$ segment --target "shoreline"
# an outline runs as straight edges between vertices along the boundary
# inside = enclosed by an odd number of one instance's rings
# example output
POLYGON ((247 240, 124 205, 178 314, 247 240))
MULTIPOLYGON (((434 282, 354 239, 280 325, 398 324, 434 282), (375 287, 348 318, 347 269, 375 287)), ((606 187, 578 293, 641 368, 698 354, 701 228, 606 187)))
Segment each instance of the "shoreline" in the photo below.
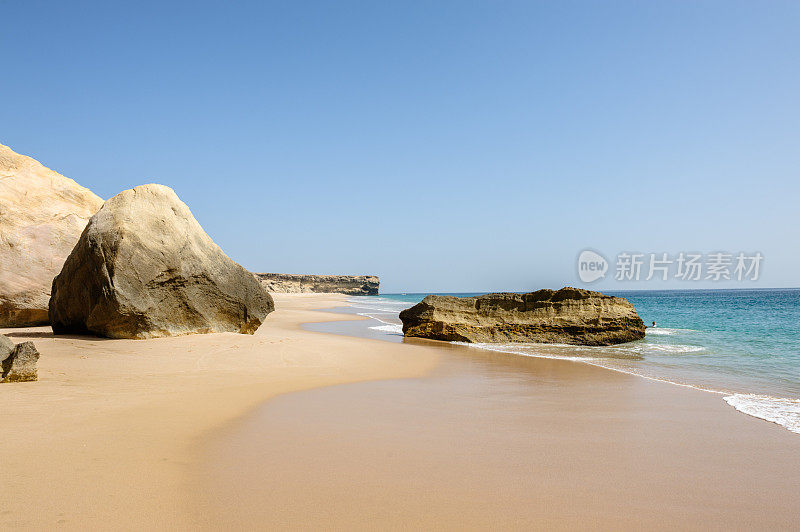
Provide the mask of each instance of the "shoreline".
MULTIPOLYGON (((664 375, 664 368, 653 368, 658 365, 659 359, 654 357, 651 366, 640 366, 639 362, 629 363, 612 351, 627 344, 606 348, 553 344, 491 344, 459 342, 452 344, 507 355, 579 362, 631 376, 719 395, 727 405, 745 415, 776 424, 793 433, 800 434, 800 400, 793 391, 785 388, 765 390, 762 384, 761 389, 753 389, 752 383, 746 380, 749 376, 735 382, 730 381, 730 373, 724 376, 729 382, 713 382, 691 374, 692 369, 681 367, 682 375, 676 373, 674 366, 664 375)), ((361 311, 353 311, 353 315, 369 317, 382 325, 371 329, 383 330, 386 334, 362 334, 355 326, 351 328, 353 335, 373 338, 380 337, 386 341, 403 341, 394 338, 401 328, 395 311, 392 318, 387 318, 388 310, 369 306, 371 302, 362 302, 351 298, 348 303, 361 311)), ((674 346, 658 344, 645 345, 645 349, 680 348, 688 352, 707 351, 703 345, 682 345, 674 346)), ((674 333, 699 332, 691 329, 660 327, 648 334, 671 337, 674 333)), ((346 334, 331 327, 311 329, 346 334)), ((382 296, 385 303, 396 304, 391 298, 394 294, 382 296)), ((700 290, 708 293, 715 290, 700 290)))
MULTIPOLYGON (((582 440, 598 437, 603 453, 618 453, 614 442, 630 448, 630 438, 642 446, 672 444, 707 453, 702 440, 725 434, 742 439, 742 447, 718 452, 736 458, 749 451, 767 461, 775 485, 789 491, 800 470, 793 457, 797 449, 794 435, 769 422, 766 429, 723 403, 650 381, 588 364, 566 364, 567 360, 514 357, 422 340, 401 343, 307 330, 305 324, 363 321, 368 317, 325 310, 348 304, 346 295, 276 294, 277 309, 254 336, 232 334, 196 335, 150 340, 110 340, 88 337, 53 337, 47 328, 3 330, 16 342, 32 339, 40 350, 40 382, 0 386, 0 400, 9 423, 3 439, 6 457, 1 474, 11 496, 0 518, 0 526, 85 528, 87 522, 105 529, 156 528, 216 529, 222 526, 260 526, 290 511, 307 512, 310 521, 293 521, 297 526, 335 522, 345 526, 367 527, 370 523, 345 511, 333 516, 324 508, 291 505, 309 489, 326 500, 352 488, 354 497, 373 497, 360 490, 362 478, 383 462, 375 449, 384 449, 390 456, 435 452, 438 459, 426 462, 458 485, 467 485, 458 470, 467 465, 447 462, 453 436, 442 427, 453 427, 490 448, 498 442, 480 440, 497 430, 482 410, 497 397, 515 397, 513 405, 533 394, 541 398, 525 408, 511 411, 545 429, 543 434, 511 417, 502 422, 509 427, 507 444, 520 467, 553 468, 583 454, 582 440), (484 386, 500 375, 500 382, 534 379, 520 388, 471 398, 473 386, 484 386), (431 420, 437 446, 421 446, 408 428, 431 420), (358 420, 373 402, 389 410, 404 406, 396 421, 377 411, 368 412, 373 425, 358 420), (319 482, 302 472, 310 460, 325 472, 319 482), (262 478, 264 464, 280 469, 282 482, 262 478), (474 434, 469 431, 475 415, 489 426, 474 434), (528 451, 547 458, 546 463, 529 464, 528 451), (519 447, 543 438, 547 445, 533 450, 519 447), (264 416, 264 412, 291 426, 286 431, 264 416), (381 436, 384 430, 408 447, 403 448, 381 436), (683 432, 677 440, 662 424, 683 432), (457 383, 461 373, 468 376, 469 387, 457 383), (378 462, 361 464, 362 454, 378 462), (332 452, 339 458, 318 463, 332 452), (279 444, 276 454, 260 454, 279 444), (321 419, 319 409, 332 405, 321 419), (662 440, 651 442, 650 430, 662 440), (339 484, 350 477, 354 486, 339 484), (235 491, 247 486, 249 495, 235 491)), ((396 495, 416 500, 384 518, 389 525, 435 525, 407 513, 428 511, 416 492, 403 487, 411 478, 426 485, 418 494, 447 493, 448 486, 420 480, 416 462, 393 463, 385 478, 371 478, 370 483, 398 482, 400 491, 372 503, 375 509, 392 507, 396 495)), ((481 523, 481 516, 441 495, 442 522, 465 527, 461 514, 481 523)), ((648 458, 670 454, 668 446, 635 457, 640 472, 652 466, 648 458)), ((492 466, 484 474, 507 467, 479 449, 470 458, 492 466)), ((543 518, 530 523, 556 528, 560 519, 540 508, 543 518)), ((508 490, 523 480, 510 476, 494 479, 497 489, 508 490)), ((598 472, 571 471, 574 485, 590 482, 598 472)), ((518 493, 511 517, 532 501, 518 493)), ((602 521, 608 525, 643 524, 638 513, 630 522, 602 521)), ((741 469, 717 466, 713 474, 724 476, 741 469)), ((779 525, 795 522, 785 514, 768 522, 779 525)), ((751 464, 746 472, 761 482, 760 471, 751 464)), ((611 458, 624 463, 631 458, 624 454, 611 458)), ((487 517, 503 518, 484 506, 487 517)), ((505 404, 492 411, 504 417, 505 404)), ((469 501, 470 489, 457 495, 469 501)), ((494 453, 501 457, 507 451, 499 446, 494 453)), ((460 445, 477 445, 461 438, 460 445)), ((728 482, 741 488, 743 480, 728 482)))
POLYGON ((206 504, 217 508, 212 528, 297 527, 371 528, 377 523, 388 528, 519 529, 592 527, 601 529, 765 527, 788 529, 800 526, 800 519, 790 510, 800 503, 796 436, 775 424, 745 416, 702 390, 687 390, 590 364, 568 364, 569 360, 510 356, 443 343, 416 340, 402 343, 383 342, 403 350, 427 344, 442 353, 435 369, 422 377, 371 381, 320 388, 278 396, 218 433, 208 443, 203 481, 206 504))
MULTIPOLYGON (((596 359, 583 359, 577 356, 572 358, 542 355, 530 355, 499 349, 492 349, 475 346, 474 348, 514 356, 521 356, 552 360, 560 360, 585 364, 642 379, 720 396, 722 400, 741 414, 776 425, 794 434, 800 434, 800 426, 795 419, 787 419, 784 408, 796 416, 800 409, 800 400, 770 395, 719 390, 704 386, 680 382, 648 375, 602 363, 596 359)), ((469 348, 469 344, 459 344, 469 348)))

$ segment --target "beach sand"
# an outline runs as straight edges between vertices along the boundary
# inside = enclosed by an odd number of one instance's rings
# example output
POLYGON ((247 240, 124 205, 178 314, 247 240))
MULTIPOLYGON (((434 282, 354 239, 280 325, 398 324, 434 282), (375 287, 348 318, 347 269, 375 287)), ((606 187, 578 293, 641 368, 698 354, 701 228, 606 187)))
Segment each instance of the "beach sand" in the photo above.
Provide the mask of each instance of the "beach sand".
POLYGON ((84 529, 88 526, 104 529, 190 529, 207 522, 206 509, 197 509, 198 487, 193 484, 205 439, 210 432, 244 415, 268 399, 283 393, 347 382, 423 375, 433 367, 439 354, 431 348, 398 351, 396 346, 376 344, 366 350, 361 339, 311 333, 299 329, 302 322, 354 319, 350 316, 313 312, 309 310, 343 304, 345 296, 276 294, 277 308, 254 336, 226 333, 147 340, 106 340, 89 337, 53 337, 49 327, 0 330, 15 342, 33 340, 41 354, 38 382, 0 385, 0 410, 2 417, 0 476, 5 501, 0 506, 0 528, 16 527, 84 529))
POLYGON ((33 339, 40 351, 40 382, 0 386, 0 401, 4 418, 1 475, 6 496, 0 515, 0 526, 182 529, 319 528, 335 529, 640 528, 800 528, 800 437, 776 425, 740 414, 715 395, 566 361, 526 358, 419 340, 399 343, 304 331, 301 322, 351 319, 355 316, 311 310, 342 304, 344 296, 276 295, 277 308, 255 336, 225 334, 140 341, 52 338, 48 329, 6 330, 14 341, 33 339))

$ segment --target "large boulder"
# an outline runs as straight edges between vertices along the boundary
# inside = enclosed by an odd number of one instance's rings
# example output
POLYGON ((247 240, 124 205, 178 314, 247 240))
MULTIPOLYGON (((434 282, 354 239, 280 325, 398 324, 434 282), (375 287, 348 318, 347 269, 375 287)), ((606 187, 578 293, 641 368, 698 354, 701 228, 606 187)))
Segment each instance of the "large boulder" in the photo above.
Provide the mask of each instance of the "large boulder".
POLYGON ((39 354, 33 343, 29 341, 15 345, 6 337, 0 334, 0 382, 17 382, 34 381, 38 380, 37 366, 39 354))
POLYGON ((48 304, 52 282, 77 241, 89 218, 104 204, 102 199, 74 181, 45 167, 33 159, 16 153, 6 146, 0 145, 0 327, 20 327, 48 324, 48 304))
POLYGON ((429 295, 416 305, 400 313, 405 336, 450 341, 477 342, 516 342, 557 343, 595 346, 616 344, 641 339, 645 334, 645 326, 633 307, 626 299, 606 295, 597 292, 567 287, 556 291, 545 289, 525 294, 497 293, 473 297, 460 297, 429 295))
POLYGON ((53 284, 50 302, 50 318, 54 333, 89 333, 112 338, 148 338, 198 333, 233 332, 253 334, 274 306, 272 298, 249 272, 226 256, 203 230, 188 208, 169 187, 151 184, 127 190, 109 199, 91 219, 53 284))

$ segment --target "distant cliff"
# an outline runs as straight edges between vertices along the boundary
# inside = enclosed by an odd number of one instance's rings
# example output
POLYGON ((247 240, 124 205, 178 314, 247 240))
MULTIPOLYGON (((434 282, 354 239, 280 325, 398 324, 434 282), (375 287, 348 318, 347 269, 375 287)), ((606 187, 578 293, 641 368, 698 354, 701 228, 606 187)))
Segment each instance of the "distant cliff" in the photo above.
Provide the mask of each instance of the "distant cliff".
POLYGON ((267 291, 283 293, 340 293, 350 295, 378 295, 379 283, 379 278, 375 276, 318 275, 266 273, 254 273, 256 277, 267 291))

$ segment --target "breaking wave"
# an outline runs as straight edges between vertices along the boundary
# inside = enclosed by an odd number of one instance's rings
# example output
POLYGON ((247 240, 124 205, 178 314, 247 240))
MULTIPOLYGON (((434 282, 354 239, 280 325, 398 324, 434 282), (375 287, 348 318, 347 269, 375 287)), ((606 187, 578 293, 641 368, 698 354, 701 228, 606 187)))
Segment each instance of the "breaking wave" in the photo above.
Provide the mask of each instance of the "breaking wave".
POLYGON ((727 403, 743 413, 775 423, 784 427, 792 432, 800 434, 800 400, 796 399, 778 398, 764 395, 744 394, 734 394, 723 398, 727 403))

